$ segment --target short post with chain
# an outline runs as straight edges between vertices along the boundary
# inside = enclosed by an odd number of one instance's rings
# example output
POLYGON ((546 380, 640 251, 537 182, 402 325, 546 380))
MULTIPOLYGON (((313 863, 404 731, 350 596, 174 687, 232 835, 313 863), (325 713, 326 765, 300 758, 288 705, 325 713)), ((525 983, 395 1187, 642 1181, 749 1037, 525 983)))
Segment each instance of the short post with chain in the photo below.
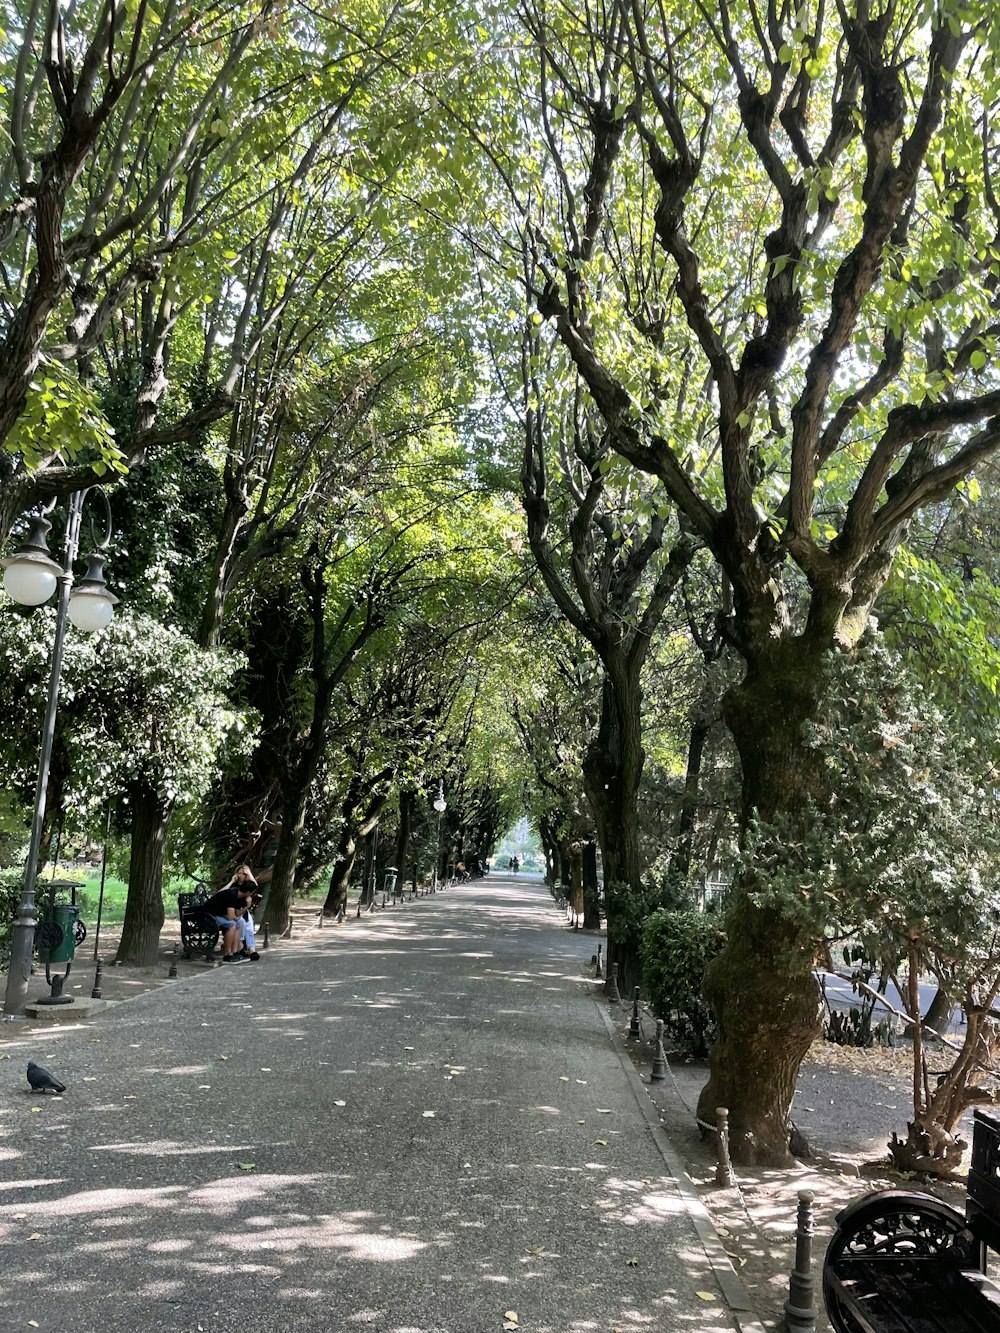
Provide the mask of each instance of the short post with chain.
POLYGON ((639 1009, 640 987, 636 985, 633 989, 633 1001, 628 1036, 631 1039, 637 1039, 641 1037, 641 1032, 639 1014, 639 1009))
POLYGON ((718 1165, 716 1171, 716 1183, 725 1188, 736 1188, 737 1182, 732 1166, 729 1150, 729 1139, 728 1108, 720 1107, 716 1108, 718 1165))
POLYGON ((784 1305, 786 1333, 816 1333, 816 1322, 817 1316, 815 1282, 812 1273, 813 1206, 814 1196, 810 1191, 804 1190, 798 1193, 795 1266, 790 1276, 788 1298, 784 1305))
POLYGON ((664 1020, 657 1020, 656 1025, 654 1058, 650 1075, 651 1081, 658 1081, 666 1078, 667 1070, 666 1057, 663 1044, 664 1020))

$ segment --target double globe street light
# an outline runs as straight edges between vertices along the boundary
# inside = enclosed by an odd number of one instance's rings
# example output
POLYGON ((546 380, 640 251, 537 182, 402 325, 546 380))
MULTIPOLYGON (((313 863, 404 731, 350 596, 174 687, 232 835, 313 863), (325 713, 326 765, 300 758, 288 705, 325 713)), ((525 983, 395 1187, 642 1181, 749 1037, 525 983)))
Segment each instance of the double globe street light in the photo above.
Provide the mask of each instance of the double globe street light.
POLYGON ((39 606, 59 588, 46 713, 42 731, 30 839, 21 900, 14 926, 3 1016, 7 1021, 24 1015, 36 926, 35 886, 46 812, 46 799, 55 728, 67 619, 83 632, 94 633, 110 624, 118 599, 106 589, 103 566, 111 534, 111 512, 107 496, 101 487, 88 487, 70 496, 64 541, 64 558, 62 566, 51 558, 45 539, 52 526, 44 513, 29 519, 29 534, 22 548, 2 561, 4 590, 23 606, 39 606), (104 502, 106 521, 104 538, 87 557, 87 572, 74 588, 73 566, 78 554, 83 505, 88 495, 95 490, 104 502))

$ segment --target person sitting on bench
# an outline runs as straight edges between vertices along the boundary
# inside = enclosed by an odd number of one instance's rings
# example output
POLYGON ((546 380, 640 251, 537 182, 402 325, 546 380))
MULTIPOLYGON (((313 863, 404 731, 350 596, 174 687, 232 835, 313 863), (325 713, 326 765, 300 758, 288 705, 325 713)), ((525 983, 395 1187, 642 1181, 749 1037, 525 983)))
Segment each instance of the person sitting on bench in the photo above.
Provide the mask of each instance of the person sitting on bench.
POLYGON ((235 963, 247 961, 247 956, 240 952, 241 940, 247 951, 250 959, 256 961, 259 956, 256 952, 254 932, 251 912, 257 888, 256 882, 248 866, 240 866, 229 883, 209 898, 202 907, 213 919, 223 933, 223 962, 235 963))

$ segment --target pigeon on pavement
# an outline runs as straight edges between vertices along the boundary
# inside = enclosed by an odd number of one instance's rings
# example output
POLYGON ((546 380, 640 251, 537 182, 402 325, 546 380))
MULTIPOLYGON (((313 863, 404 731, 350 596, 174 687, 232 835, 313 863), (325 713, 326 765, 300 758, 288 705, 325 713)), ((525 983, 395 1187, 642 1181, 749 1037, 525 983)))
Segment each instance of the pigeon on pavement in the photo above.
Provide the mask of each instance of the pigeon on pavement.
POLYGON ((27 1067, 27 1079, 33 1091, 44 1093, 50 1090, 59 1095, 65 1091, 65 1086, 47 1070, 30 1060, 27 1067))

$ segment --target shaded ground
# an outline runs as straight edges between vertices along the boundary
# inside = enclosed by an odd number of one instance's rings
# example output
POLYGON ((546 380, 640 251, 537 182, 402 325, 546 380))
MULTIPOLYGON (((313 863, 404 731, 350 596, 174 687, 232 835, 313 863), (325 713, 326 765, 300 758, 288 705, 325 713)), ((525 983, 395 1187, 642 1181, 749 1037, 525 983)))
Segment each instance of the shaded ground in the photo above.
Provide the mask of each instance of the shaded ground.
MULTIPOLYGON (((693 1110, 707 1075, 703 1064, 673 1059, 664 1082, 650 1084, 653 1025, 647 1014, 642 1015, 643 1040, 630 1050, 666 1133, 687 1167, 687 1174, 707 1210, 765 1328, 779 1330, 794 1253, 794 1227, 798 1191, 809 1188, 815 1195, 817 1286, 822 1257, 837 1212, 860 1194, 901 1181, 888 1167, 885 1146, 892 1130, 904 1133, 908 1116, 910 1075, 907 1049, 856 1051, 819 1042, 802 1068, 794 1109, 796 1122, 811 1142, 815 1159, 789 1171, 740 1171, 738 1191, 716 1187, 714 1148, 700 1139, 693 1110)), ((358 942, 396 935, 392 910, 320 929, 316 912, 308 907, 298 910, 294 932, 296 947, 352 953, 358 942)), ((103 994, 114 1001, 173 985, 167 975, 179 935, 177 923, 168 921, 161 940, 160 961, 154 969, 103 968, 103 994)), ((67 991, 89 995, 93 981, 93 946, 89 939, 77 958, 67 991)), ((42 1028, 0 1025, 0 1049, 42 1028)), ((957 1186, 917 1184, 961 1208, 963 1191, 957 1186)), ((580 970, 587 975, 586 961, 599 936, 581 931, 577 937, 580 970)), ((211 970, 202 960, 186 961, 177 956, 179 979, 211 970)), ((624 1004, 613 1016, 621 1036, 627 1033, 630 1007, 624 1004)), ((116 941, 113 930, 104 930, 101 941, 101 956, 111 957, 116 941)), ((276 941, 270 961, 274 963, 289 946, 276 941)), ((248 981, 259 964, 235 970, 248 981)), ((44 977, 33 979, 33 992, 44 993, 44 977)), ((823 1333, 830 1327, 821 1312, 817 1327, 823 1333)), ((375 995, 364 1004, 384 1005, 375 995)), ((584 984, 597 995, 599 984, 584 984)))
POLYGON ((735 1333, 737 1322, 725 1285, 732 1273, 713 1236, 711 1253, 657 1143, 662 1136, 632 1069, 623 1066, 585 975, 584 942, 565 932, 541 886, 511 882, 468 886, 335 928, 304 930, 270 949, 259 964, 220 967, 180 979, 65 1029, 4 1024, 0 1057, 0 1326, 108 1333, 253 1333, 370 1328, 376 1333, 476 1333, 508 1327, 534 1333, 735 1333), (68 1085, 62 1098, 32 1096, 23 1074, 28 1057, 47 1065, 68 1085))
MULTIPOLYGON (((799 1190, 814 1193, 814 1265, 819 1313, 817 1333, 828 1333, 830 1326, 821 1307, 821 1263, 839 1212, 856 1198, 875 1189, 904 1187, 935 1195, 964 1212, 964 1191, 959 1185, 913 1180, 894 1171, 885 1148, 893 1130, 904 1136, 911 1111, 911 1054, 908 1046, 858 1050, 818 1041, 801 1068, 793 1109, 794 1121, 806 1136, 813 1153, 812 1159, 788 1170, 739 1169, 737 1190, 721 1188, 715 1182, 716 1160, 714 1143, 701 1140, 694 1109, 708 1076, 706 1063, 672 1057, 665 1081, 651 1082, 653 1022, 643 1015, 643 1041, 631 1044, 631 1053, 670 1140, 678 1151, 765 1328, 783 1330, 783 1313, 795 1251, 795 1223, 799 1190)), ((623 1003, 615 1022, 623 1038, 627 1032, 631 1008, 623 1003)), ((971 1142, 971 1113, 966 1138, 971 1142)))

